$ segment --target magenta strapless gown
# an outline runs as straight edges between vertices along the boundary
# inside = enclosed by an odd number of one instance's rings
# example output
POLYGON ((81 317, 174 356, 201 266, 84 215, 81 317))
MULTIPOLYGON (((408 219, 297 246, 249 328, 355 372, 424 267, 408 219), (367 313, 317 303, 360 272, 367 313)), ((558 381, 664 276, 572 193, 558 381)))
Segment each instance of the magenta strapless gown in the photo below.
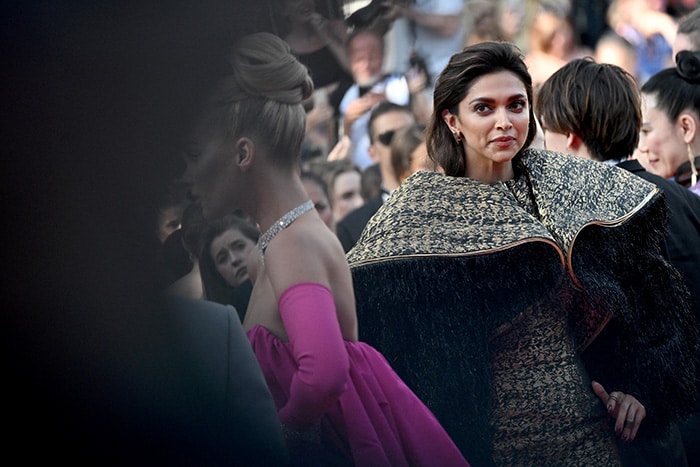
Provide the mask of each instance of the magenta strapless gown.
MULTIPOLYGON (((465 466, 469 465, 432 413, 415 395, 396 374, 382 355, 372 347, 362 342, 345 342, 350 365, 346 389, 330 410, 326 412, 322 420, 323 438, 335 440, 339 448, 351 456, 357 466, 465 466)), ((270 389, 278 410, 286 404, 292 379, 297 367, 288 343, 283 342, 262 326, 256 325, 247 333, 270 389)))

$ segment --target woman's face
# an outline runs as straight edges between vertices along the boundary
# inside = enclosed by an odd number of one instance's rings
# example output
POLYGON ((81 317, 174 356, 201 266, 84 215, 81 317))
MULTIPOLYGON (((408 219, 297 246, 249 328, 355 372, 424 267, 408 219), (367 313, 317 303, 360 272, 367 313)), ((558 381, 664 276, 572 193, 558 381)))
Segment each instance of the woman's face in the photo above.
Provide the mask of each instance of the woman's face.
POLYGON ((183 208, 180 206, 171 206, 161 210, 158 216, 158 227, 157 236, 162 244, 172 233, 181 228, 182 222, 182 216, 183 208))
POLYGON ((227 284, 232 287, 236 287, 243 283, 248 278, 247 265, 247 260, 251 250, 255 247, 255 243, 249 238, 245 236, 237 229, 231 228, 213 239, 209 248, 209 253, 218 272, 227 284))
POLYGON ((364 200, 361 193, 361 176, 357 171, 353 170, 338 174, 333 183, 333 213, 336 221, 341 220, 350 212, 364 204, 364 200))
POLYGON ((687 160, 687 145, 683 138, 682 128, 676 122, 672 122, 662 110, 658 109, 656 97, 648 94, 643 94, 643 103, 642 108, 643 120, 638 149, 641 154, 640 161, 647 171, 666 178, 673 177, 678 167, 687 160), (646 160, 646 164, 642 163, 646 160))
POLYGON ((499 179, 502 172, 511 170, 511 160, 522 148, 527 138, 529 121, 529 104, 525 85, 516 74, 508 71, 500 71, 485 75, 475 80, 463 100, 459 103, 457 116, 443 110, 443 118, 452 131, 458 131, 462 137, 462 144, 467 156, 467 169, 469 177, 489 182, 492 175, 499 179))
POLYGON ((302 180, 306 192, 322 220, 331 230, 335 231, 335 228, 333 214, 329 201, 323 189, 318 184, 311 180, 302 180))
POLYGON ((185 155, 185 160, 187 167, 184 179, 191 183, 191 194, 202 206, 203 215, 209 220, 220 218, 239 207, 237 201, 240 197, 236 189, 241 183, 237 181, 238 171, 235 162, 235 152, 232 147, 227 150, 228 145, 222 137, 218 137, 210 132, 206 134, 200 134, 185 155))

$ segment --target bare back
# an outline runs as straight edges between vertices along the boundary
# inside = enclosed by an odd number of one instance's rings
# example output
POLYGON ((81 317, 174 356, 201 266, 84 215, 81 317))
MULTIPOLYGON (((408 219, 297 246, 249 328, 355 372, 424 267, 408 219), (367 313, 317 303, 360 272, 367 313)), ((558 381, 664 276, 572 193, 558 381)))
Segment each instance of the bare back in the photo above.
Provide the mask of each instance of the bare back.
POLYGON ((250 259, 252 263, 250 269, 254 278, 254 286, 243 326, 247 330, 257 325, 261 325, 284 341, 288 340, 278 308, 278 300, 282 293, 292 285, 303 282, 313 282, 323 284, 331 290, 334 300, 343 338, 348 341, 358 341, 358 331, 354 294, 351 276, 342 248, 336 236, 323 222, 314 210, 304 214, 273 238, 267 249, 263 261, 258 248, 250 259))

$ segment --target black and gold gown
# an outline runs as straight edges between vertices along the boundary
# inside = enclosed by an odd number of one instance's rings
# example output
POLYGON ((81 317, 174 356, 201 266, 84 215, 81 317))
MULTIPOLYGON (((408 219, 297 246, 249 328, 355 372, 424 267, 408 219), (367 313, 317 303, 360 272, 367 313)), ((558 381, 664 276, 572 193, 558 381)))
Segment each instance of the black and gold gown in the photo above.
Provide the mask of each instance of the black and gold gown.
POLYGON ((683 412, 694 393, 692 354, 697 338, 680 276, 660 255, 666 206, 657 188, 628 172, 596 162, 541 150, 527 150, 514 160, 515 179, 488 185, 465 177, 451 177, 432 172, 418 172, 405 181, 368 224, 355 248, 348 253, 356 294, 361 339, 382 352, 399 375, 432 410, 472 465, 618 465, 612 425, 604 405, 591 390, 591 378, 601 382, 608 391, 618 390, 636 395, 645 405, 649 414, 643 424, 649 433, 662 433, 669 421, 683 412), (587 359, 588 348, 596 348, 597 355, 587 359))

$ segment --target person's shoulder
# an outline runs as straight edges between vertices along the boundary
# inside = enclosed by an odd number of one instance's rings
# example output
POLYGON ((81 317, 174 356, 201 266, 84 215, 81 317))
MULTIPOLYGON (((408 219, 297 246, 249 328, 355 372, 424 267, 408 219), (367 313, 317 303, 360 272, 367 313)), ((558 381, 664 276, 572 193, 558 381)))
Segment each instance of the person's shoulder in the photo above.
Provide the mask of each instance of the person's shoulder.
POLYGON ((275 293, 279 296, 289 287, 299 282, 311 282, 328 283, 328 262, 336 253, 339 258, 343 257, 342 249, 335 235, 323 222, 319 217, 306 219, 300 218, 276 235, 265 250, 264 255, 265 274, 269 279, 275 293))
POLYGON ((529 148, 523 152, 519 159, 519 164, 535 183, 543 189, 555 192, 563 190, 570 193, 587 193, 584 198, 589 199, 594 195, 602 197, 612 197, 619 196, 631 202, 641 203, 660 189, 657 186, 629 171, 604 162, 587 159, 577 156, 543 149, 529 148))
POLYGON ((239 321, 236 310, 231 305, 225 305, 206 300, 172 295, 167 295, 164 300, 168 311, 174 320, 185 323, 197 322, 199 326, 204 326, 208 323, 219 323, 228 322, 233 316, 239 321))

